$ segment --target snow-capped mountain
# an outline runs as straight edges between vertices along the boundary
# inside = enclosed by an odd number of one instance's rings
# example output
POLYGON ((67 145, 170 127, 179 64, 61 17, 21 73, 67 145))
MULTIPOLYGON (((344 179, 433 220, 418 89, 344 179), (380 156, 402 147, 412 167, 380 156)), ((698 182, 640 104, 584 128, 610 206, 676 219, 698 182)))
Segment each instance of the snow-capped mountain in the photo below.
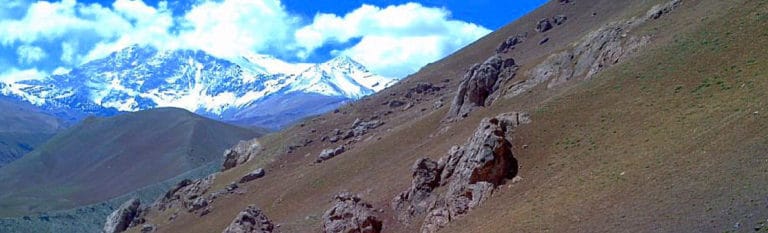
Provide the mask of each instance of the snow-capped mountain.
POLYGON ((131 46, 102 59, 91 61, 65 74, 51 76, 41 80, 30 80, 7 83, 0 83, 0 94, 13 97, 51 110, 71 109, 94 115, 108 116, 123 112, 137 111, 160 107, 180 107, 213 118, 274 128, 279 127, 298 119, 332 109, 347 101, 357 99, 378 91, 395 83, 397 79, 378 76, 370 72, 362 65, 347 57, 338 57, 324 63, 316 64, 303 63, 291 64, 270 56, 254 54, 231 60, 216 58, 201 51, 183 50, 160 51, 151 47, 131 46), (282 119, 263 119, 259 118, 286 118, 282 119))

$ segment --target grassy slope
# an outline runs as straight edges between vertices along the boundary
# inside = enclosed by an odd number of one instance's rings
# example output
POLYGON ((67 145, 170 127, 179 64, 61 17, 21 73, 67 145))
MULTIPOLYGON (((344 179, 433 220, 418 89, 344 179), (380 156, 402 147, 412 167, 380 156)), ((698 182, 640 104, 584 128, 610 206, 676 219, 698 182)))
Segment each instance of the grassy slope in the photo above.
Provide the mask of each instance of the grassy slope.
POLYGON ((32 105, 0 97, 0 167, 21 157, 50 138, 57 132, 64 128, 64 123, 56 117, 43 112, 32 105))
MULTIPOLYGON (((295 127, 272 136, 263 144, 268 147, 264 154, 279 156, 267 166, 268 176, 244 186, 249 192, 243 195, 217 199, 212 213, 202 218, 183 214, 174 223, 159 217, 151 221, 160 224, 160 232, 219 232, 248 204, 257 204, 287 232, 313 232, 319 230, 321 213, 328 208, 330 198, 334 193, 346 190, 360 193, 377 208, 382 208, 387 232, 415 232, 419 227, 395 224, 389 205, 390 200, 410 184, 410 165, 419 157, 441 157, 452 145, 463 143, 483 117, 516 110, 532 111, 534 123, 520 128, 514 141, 516 156, 520 160, 523 182, 510 187, 504 186, 486 203, 466 217, 452 224, 445 232, 718 232, 730 230, 738 221, 747 231, 768 215, 765 206, 768 183, 765 130, 768 126, 765 92, 768 57, 763 53, 768 45, 765 1, 753 0, 685 0, 683 8, 635 32, 657 34, 652 46, 636 58, 609 69, 593 80, 554 90, 537 89, 532 93, 500 101, 490 108, 479 110, 463 121, 447 125, 439 123, 447 109, 421 111, 438 98, 450 101, 452 93, 432 98, 405 112, 396 109, 393 116, 385 118, 387 124, 372 134, 371 139, 357 144, 348 152, 320 165, 309 165, 320 150, 334 145, 319 143, 285 156, 279 148, 305 138, 316 139, 335 128, 347 128, 357 118, 369 117, 383 110, 381 103, 401 95, 417 81, 440 82, 449 78, 448 89, 453 92, 466 67, 490 56, 496 45, 507 36, 530 29, 538 19, 565 11, 570 18, 567 26, 542 35, 533 33, 528 43, 511 54, 522 66, 521 74, 551 53, 562 49, 586 33, 608 22, 644 13, 651 6, 664 1, 641 0, 616 2, 598 0, 588 3, 578 1, 570 8, 551 3, 446 59, 426 67, 403 83, 344 108, 340 114, 330 114, 308 121, 305 127, 295 127), (534 44, 544 37, 551 37, 551 42, 543 46, 534 44), (309 133, 309 128, 316 129, 318 134, 309 133)), ((247 171, 270 162, 267 158, 224 173, 216 182, 220 187, 247 171)))
POLYGON ((58 135, 23 158, 0 169, 0 197, 0 214, 10 216, 68 208, 102 201, 178 175, 186 171, 214 161, 220 161, 222 152, 240 140, 258 136, 254 132, 203 118, 179 109, 159 109, 142 112, 129 113, 109 118, 90 118, 58 135))

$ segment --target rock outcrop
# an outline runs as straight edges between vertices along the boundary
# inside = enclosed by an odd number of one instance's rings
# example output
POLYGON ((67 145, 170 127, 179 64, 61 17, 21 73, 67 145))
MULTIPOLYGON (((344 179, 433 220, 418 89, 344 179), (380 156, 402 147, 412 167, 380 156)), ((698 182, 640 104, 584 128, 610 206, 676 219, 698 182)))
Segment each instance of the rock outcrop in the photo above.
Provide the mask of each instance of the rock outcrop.
POLYGON ((566 15, 564 15, 560 14, 553 17, 553 20, 554 24, 559 26, 560 25, 564 24, 567 20, 568 19, 566 15))
POLYGON ((107 217, 103 230, 103 232, 108 233, 116 233, 123 232, 130 226, 134 219, 139 215, 140 209, 140 200, 134 198, 129 200, 124 203, 107 217))
POLYGON ((323 232, 328 233, 350 233, 354 232, 361 233, 377 233, 381 232, 383 227, 382 222, 373 214, 372 205, 368 203, 363 202, 359 196, 348 193, 342 193, 335 196, 333 206, 323 214, 323 232))
POLYGON ((225 171, 244 163, 250 160, 250 158, 258 152, 261 147, 257 139, 255 139, 248 141, 243 141, 239 142, 236 146, 224 152, 224 156, 225 158, 222 167, 221 171, 225 171))
POLYGON ((421 229, 423 233, 434 232, 456 219, 466 214, 490 197, 496 187, 515 177, 518 172, 517 160, 513 157, 510 139, 512 133, 517 126, 531 122, 527 113, 506 113, 493 118, 484 118, 470 139, 462 146, 455 146, 451 148, 446 156, 440 159, 437 163, 428 159, 419 159, 413 167, 413 180, 410 188, 394 198, 391 204, 398 220, 406 224, 411 223, 416 217, 426 213, 421 229), (436 188, 446 185, 447 189, 443 194, 435 193, 436 188))
POLYGON ((650 43, 651 35, 632 36, 628 33, 634 29, 671 12, 683 3, 679 0, 672 1, 652 7, 646 14, 626 21, 613 22, 586 35, 574 43, 571 49, 552 55, 529 71, 527 80, 516 83, 506 90, 506 96, 512 97, 529 91, 539 84, 546 83, 548 88, 559 86, 572 80, 580 80, 589 79, 601 71, 606 69, 635 54, 650 43))
POLYGON ((427 158, 423 158, 416 161, 412 168, 412 183, 409 189, 400 194, 393 200, 391 205, 396 214, 397 220, 405 224, 410 224, 412 219, 418 215, 424 214, 433 203, 434 199, 432 193, 435 188, 439 186, 440 176, 441 171, 438 166, 437 162, 427 158))
POLYGON ((255 206, 252 205, 247 207, 244 211, 240 212, 227 228, 223 229, 223 233, 275 233, 279 231, 269 218, 263 213, 263 211, 255 206))
POLYGON ((215 178, 215 174, 203 178, 195 180, 194 181, 186 179, 178 183, 175 187, 168 191, 156 201, 153 206, 156 210, 163 211, 172 207, 179 207, 185 209, 190 212, 192 212, 203 209, 211 203, 212 199, 204 194, 209 190, 215 178))
POLYGON ((647 12, 646 17, 648 19, 657 19, 666 14, 671 12, 682 4, 682 0, 673 0, 671 1, 663 4, 657 5, 653 7, 647 12))
POLYGON ((239 183, 245 183, 264 177, 265 175, 266 174, 264 169, 263 168, 259 168, 255 170, 251 172, 250 172, 242 177, 241 178, 238 182, 239 183))
POLYGON ((481 107, 488 106, 494 101, 498 94, 496 92, 499 88, 504 80, 512 78, 517 70, 517 66, 514 59, 503 59, 499 56, 495 55, 486 60, 485 63, 473 65, 465 75, 459 86, 458 92, 452 103, 450 112, 448 117, 465 117, 476 107, 481 107))

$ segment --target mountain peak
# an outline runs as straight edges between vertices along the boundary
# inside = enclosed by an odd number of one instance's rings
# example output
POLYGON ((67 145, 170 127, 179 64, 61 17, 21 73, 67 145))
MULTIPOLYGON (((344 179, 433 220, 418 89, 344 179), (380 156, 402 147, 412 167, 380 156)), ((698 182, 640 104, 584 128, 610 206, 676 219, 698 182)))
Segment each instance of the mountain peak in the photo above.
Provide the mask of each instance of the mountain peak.
POLYGON ((340 55, 322 64, 323 65, 325 66, 336 67, 351 68, 358 69, 363 71, 368 72, 367 68, 363 65, 350 57, 346 55, 340 55))

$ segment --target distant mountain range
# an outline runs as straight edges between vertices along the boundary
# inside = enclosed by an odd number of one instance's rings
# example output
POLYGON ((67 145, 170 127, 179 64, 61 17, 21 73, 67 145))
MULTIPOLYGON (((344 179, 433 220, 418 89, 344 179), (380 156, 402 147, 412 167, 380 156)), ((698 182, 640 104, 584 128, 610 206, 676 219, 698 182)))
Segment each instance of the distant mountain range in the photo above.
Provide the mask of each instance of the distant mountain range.
POLYGON ((262 132, 235 126, 205 118, 179 108, 158 108, 104 118, 90 117, 52 137, 21 158, 0 169, 0 216, 14 216, 70 208, 100 202, 183 174, 193 169, 210 164, 217 166, 223 161, 223 152, 241 140, 246 140, 261 136, 262 132))
POLYGON ((179 107, 216 120, 275 129, 282 127, 304 117, 322 113, 337 107, 341 104, 376 92, 394 84, 398 79, 377 76, 349 57, 341 56, 320 64, 299 63, 294 65, 269 56, 253 54, 229 60, 214 57, 201 51, 185 50, 158 50, 152 47, 132 46, 111 54, 107 57, 89 62, 64 74, 53 75, 40 80, 8 81, 0 83, 0 94, 38 106, 49 111, 68 111, 101 116, 111 116, 121 112, 131 112, 162 107, 179 107))

